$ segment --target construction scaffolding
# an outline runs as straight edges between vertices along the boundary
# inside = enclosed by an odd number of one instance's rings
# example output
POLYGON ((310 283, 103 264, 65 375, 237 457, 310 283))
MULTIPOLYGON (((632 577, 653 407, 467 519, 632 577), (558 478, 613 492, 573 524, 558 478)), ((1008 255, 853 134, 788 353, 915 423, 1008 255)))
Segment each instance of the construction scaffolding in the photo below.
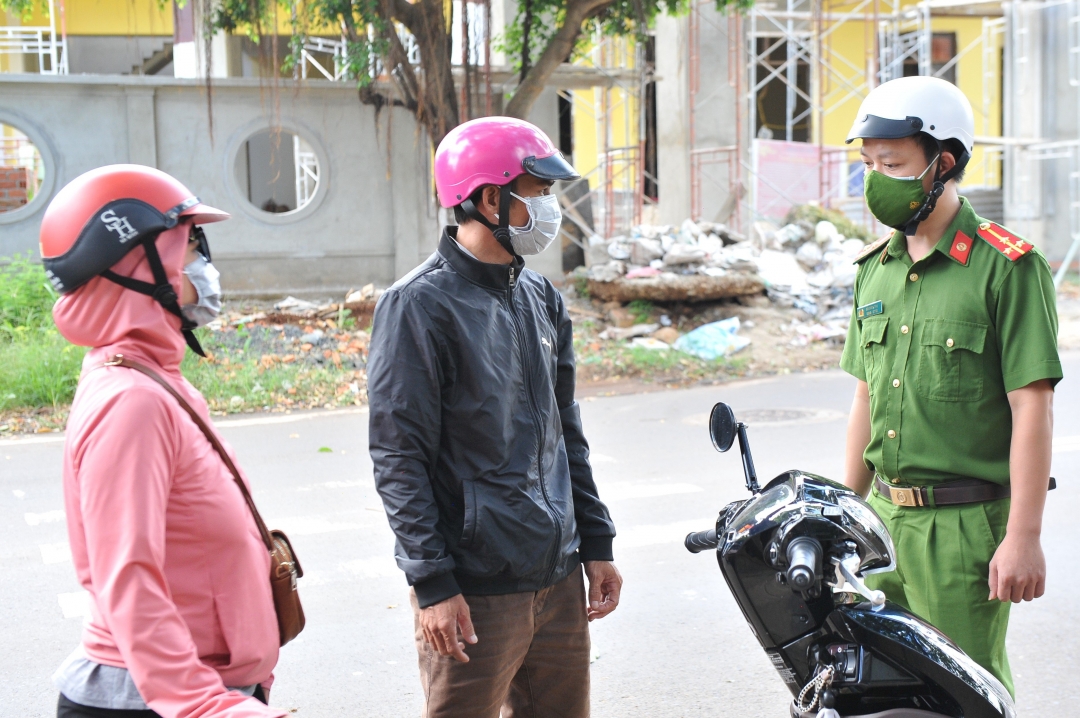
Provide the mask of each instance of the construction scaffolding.
POLYGON ((42 74, 63 75, 68 74, 68 61, 65 10, 63 0, 59 4, 59 24, 54 0, 49 0, 47 7, 48 17, 48 26, 0 26, 0 55, 20 58, 24 64, 28 57, 36 62, 35 72, 42 74))
POLYGON ((1080 0, 1018 0, 1004 3, 944 0, 905 3, 900 0, 857 0, 842 5, 824 0, 785 0, 769 5, 759 2, 743 14, 720 15, 709 0, 695 0, 690 7, 688 56, 691 213, 694 219, 715 219, 703 196, 708 188, 717 199, 719 215, 748 233, 756 220, 778 221, 791 206, 812 202, 841 211, 872 229, 881 229, 866 210, 861 191, 863 168, 855 150, 825 143, 826 125, 835 112, 851 114, 851 102, 860 102, 877 84, 908 75, 938 76, 954 81, 960 60, 979 65, 981 97, 975 99, 977 157, 968 167, 965 188, 1001 188, 1003 207, 1016 230, 1039 240, 1056 208, 1048 206, 1046 186, 1059 174, 1067 180, 1068 233, 1072 241, 1056 278, 1060 283, 1070 262, 1080 256, 1080 143, 1075 132, 1046 137, 1050 111, 1066 97, 1067 114, 1080 118, 1080 0), (726 40, 729 51, 727 86, 734 89, 739 105, 734 144, 717 145, 702 141, 698 129, 701 118, 715 116, 708 104, 714 94, 702 89, 702 31, 726 40), (980 19, 981 31, 945 61, 934 61, 935 18, 963 16, 980 19), (1064 58, 1043 40, 1054 35, 1053 26, 1066 28, 1064 58), (770 92, 774 115, 780 106, 782 122, 769 121, 763 116, 764 98, 770 92), (1056 68, 1068 67, 1068 83, 1047 87, 1056 68), (863 60, 852 56, 852 39, 862 35, 863 60))
MULTIPOLYGON (((589 87, 563 88, 558 90, 560 97, 569 102, 572 112, 588 118, 595 129, 596 158, 580 156, 576 148, 574 159, 589 185, 589 192, 563 201, 571 221, 582 225, 579 208, 589 202, 594 226, 581 226, 587 234, 609 237, 628 232, 632 226, 641 223, 644 206, 656 202, 645 194, 646 182, 658 183, 657 177, 645 171, 646 108, 644 101, 647 83, 651 81, 652 68, 645 62, 644 46, 629 39, 608 37, 598 32, 593 36, 590 51, 572 61, 572 66, 593 76, 589 87)), ((576 146, 582 146, 581 138, 575 138, 576 146)))
POLYGON ((711 2, 698 1, 691 4, 689 45, 691 216, 697 219, 711 219, 702 200, 702 187, 712 183, 728 193, 731 223, 747 232, 754 221, 783 217, 785 207, 812 202, 837 209, 872 229, 880 229, 862 201, 862 165, 854 149, 826 142, 826 126, 848 125, 858 103, 878 84, 910 74, 948 78, 961 59, 981 48, 983 97, 974 100, 978 128, 988 141, 967 175, 987 187, 1000 186, 1000 147, 992 137, 991 103, 1001 76, 997 59, 1004 32, 1003 17, 983 17, 981 35, 940 66, 932 63, 933 9, 952 8, 969 3, 946 0, 905 4, 898 0, 860 0, 842 5, 821 0, 788 0, 772 5, 757 3, 743 15, 716 13, 711 2), (735 144, 713 148, 700 145, 696 130, 702 108, 700 49, 701 27, 710 27, 729 44, 728 83, 740 100, 735 144), (780 89, 782 123, 769 122, 764 116, 762 98, 780 89), (789 173, 771 172, 760 164, 765 157, 773 162, 784 150, 790 154, 789 173), (864 50, 862 58, 851 46, 861 40, 864 50), (711 165, 720 165, 724 172, 709 174, 711 165))

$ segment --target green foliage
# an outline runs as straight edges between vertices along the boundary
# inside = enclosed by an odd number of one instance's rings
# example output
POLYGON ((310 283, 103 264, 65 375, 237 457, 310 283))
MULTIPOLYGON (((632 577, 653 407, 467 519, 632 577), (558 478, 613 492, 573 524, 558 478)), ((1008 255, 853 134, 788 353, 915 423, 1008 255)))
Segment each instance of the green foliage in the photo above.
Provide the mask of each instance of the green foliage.
POLYGON ((0 339, 0 411, 17 407, 53 407, 69 403, 73 397, 80 373, 85 349, 70 344, 53 329, 46 331, 29 331, 18 333, 15 341, 0 339))
POLYGON ((19 334, 52 327, 51 308, 57 296, 46 278, 43 267, 31 260, 32 252, 28 252, 24 255, 17 254, 10 258, 9 263, 0 265, 0 341, 11 341, 19 334))
POLYGON ((292 34, 289 39, 289 52, 284 61, 282 71, 292 72, 302 60, 302 49, 307 38, 316 35, 341 32, 345 35, 347 64, 344 69, 347 77, 356 81, 362 87, 372 83, 371 71, 380 57, 386 56, 389 46, 381 31, 387 26, 379 11, 379 0, 291 0, 275 4, 274 0, 218 0, 212 20, 213 27, 234 34, 244 34, 257 43, 265 31, 272 31, 276 24, 277 12, 289 13, 292 34))
POLYGON ((649 323, 655 307, 649 300, 632 300, 628 305, 627 308, 634 317, 635 323, 640 324, 649 323))
MULTIPOLYGON (((527 41, 530 67, 540 57, 554 33, 563 25, 567 0, 521 0, 517 4, 517 13, 512 23, 506 26, 504 34, 493 41, 495 46, 511 58, 515 71, 521 72, 524 52, 527 41), (526 36, 526 23, 529 29, 526 36)), ((615 0, 585 22, 573 53, 575 59, 589 49, 591 37, 598 29, 604 36, 633 36, 641 42, 659 14, 681 15, 689 11, 691 0, 615 0)), ((720 12, 732 11, 742 12, 753 6, 754 0, 715 0, 715 8, 720 12)))

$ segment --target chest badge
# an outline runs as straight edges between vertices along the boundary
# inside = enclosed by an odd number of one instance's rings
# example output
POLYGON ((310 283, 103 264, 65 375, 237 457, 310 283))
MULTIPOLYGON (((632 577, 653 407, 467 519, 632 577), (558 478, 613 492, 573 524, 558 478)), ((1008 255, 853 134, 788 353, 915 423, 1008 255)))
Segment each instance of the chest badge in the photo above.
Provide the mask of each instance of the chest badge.
POLYGON ((549 351, 553 348, 550 342, 546 336, 542 336, 541 339, 541 344, 546 347, 549 351))
POLYGON ((857 320, 862 320, 868 317, 883 314, 883 306, 882 301, 878 300, 878 301, 858 307, 856 311, 856 316, 857 320))

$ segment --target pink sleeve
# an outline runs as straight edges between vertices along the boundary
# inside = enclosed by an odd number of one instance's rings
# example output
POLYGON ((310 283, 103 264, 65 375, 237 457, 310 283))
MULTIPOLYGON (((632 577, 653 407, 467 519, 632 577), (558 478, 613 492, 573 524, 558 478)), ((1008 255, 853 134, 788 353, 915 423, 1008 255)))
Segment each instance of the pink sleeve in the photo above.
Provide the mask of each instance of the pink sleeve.
POLYGON ((178 447, 176 428, 165 403, 173 399, 151 388, 135 386, 121 394, 86 434, 81 446, 77 482, 91 578, 99 613, 112 635, 135 684, 149 708, 166 718, 207 718, 214 715, 231 718, 282 717, 288 714, 235 692, 228 692, 217 672, 200 661, 191 634, 171 598, 164 573, 166 510, 178 447))

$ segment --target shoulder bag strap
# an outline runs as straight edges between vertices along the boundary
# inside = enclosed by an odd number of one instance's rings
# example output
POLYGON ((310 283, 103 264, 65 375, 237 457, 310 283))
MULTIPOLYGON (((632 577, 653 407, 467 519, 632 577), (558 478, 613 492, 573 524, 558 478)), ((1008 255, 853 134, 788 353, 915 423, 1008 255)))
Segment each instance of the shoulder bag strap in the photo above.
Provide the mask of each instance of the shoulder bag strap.
POLYGON ((268 550, 273 551, 273 543, 269 532, 237 468, 214 432, 183 397, 180 393, 151 368, 117 353, 100 366, 121 366, 133 369, 149 377, 170 393, 196 424, 222 459, 240 490, 249 509, 254 518, 262 538, 268 550))

